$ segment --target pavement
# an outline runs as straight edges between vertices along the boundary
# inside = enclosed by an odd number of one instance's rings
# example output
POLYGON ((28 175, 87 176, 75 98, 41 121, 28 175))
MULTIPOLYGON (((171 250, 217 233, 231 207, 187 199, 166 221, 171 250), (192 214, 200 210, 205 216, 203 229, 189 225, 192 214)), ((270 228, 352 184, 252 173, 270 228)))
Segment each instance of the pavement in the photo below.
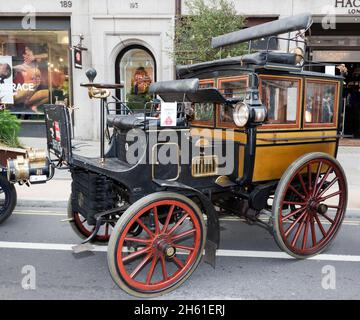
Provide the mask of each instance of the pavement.
MULTIPOLYGON (((70 193, 71 183, 69 172, 62 170, 57 170, 53 179, 45 184, 33 185, 29 188, 25 186, 21 186, 17 185, 18 199, 18 206, 62 207, 66 207, 70 193)), ((351 209, 351 215, 356 214, 360 215, 360 147, 340 146, 338 154, 338 159, 345 171, 348 182, 349 195, 348 204, 348 208, 351 209)), ((98 157, 100 145, 98 141, 82 141, 74 140, 73 145, 77 147, 73 152, 90 157, 98 157)), ((39 148, 46 148, 46 140, 37 138, 22 138, 21 141, 24 146, 39 148)))

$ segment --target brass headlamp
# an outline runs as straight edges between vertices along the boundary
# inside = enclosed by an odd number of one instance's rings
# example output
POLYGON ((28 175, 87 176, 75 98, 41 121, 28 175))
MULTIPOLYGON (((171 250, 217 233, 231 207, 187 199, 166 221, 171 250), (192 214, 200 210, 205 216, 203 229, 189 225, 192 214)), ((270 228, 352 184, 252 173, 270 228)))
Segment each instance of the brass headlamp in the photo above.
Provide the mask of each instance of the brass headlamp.
POLYGON ((17 156, 17 159, 7 159, 7 177, 9 181, 14 183, 17 182, 30 181, 28 182, 35 183, 46 182, 50 175, 50 163, 46 154, 46 150, 34 149, 28 149, 25 155, 17 156))

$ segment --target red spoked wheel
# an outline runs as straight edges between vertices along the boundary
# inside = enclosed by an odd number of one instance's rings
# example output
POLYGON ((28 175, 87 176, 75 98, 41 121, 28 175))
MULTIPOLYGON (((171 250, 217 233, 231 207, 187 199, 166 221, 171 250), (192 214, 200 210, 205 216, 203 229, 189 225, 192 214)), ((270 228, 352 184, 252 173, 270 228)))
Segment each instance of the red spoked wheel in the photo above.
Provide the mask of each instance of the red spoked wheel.
POLYGON ((274 198, 272 214, 274 237, 280 248, 296 258, 305 258, 319 253, 325 249, 330 243, 338 231, 344 218, 347 202, 347 184, 344 172, 337 160, 327 154, 321 153, 310 153, 296 160, 286 171, 278 184, 274 198))
POLYGON ((140 297, 147 297, 160 295, 173 290, 184 282, 192 273, 200 262, 204 248, 206 236, 206 230, 202 213, 196 204, 185 196, 173 193, 159 192, 142 198, 129 207, 119 219, 111 236, 108 249, 108 259, 109 269, 113 279, 120 287, 128 293, 140 297), (142 228, 142 232, 135 236, 130 232, 139 224, 142 228))
MULTIPOLYGON (((68 204, 68 208, 67 213, 70 220, 70 224, 75 233, 82 239, 87 239, 91 235, 95 228, 95 225, 89 225, 86 218, 84 218, 80 213, 72 211, 71 200, 71 195, 68 204)), ((93 241, 101 243, 106 243, 110 240, 111 233, 116 223, 109 222, 105 222, 100 228, 99 232, 95 237, 93 241)))

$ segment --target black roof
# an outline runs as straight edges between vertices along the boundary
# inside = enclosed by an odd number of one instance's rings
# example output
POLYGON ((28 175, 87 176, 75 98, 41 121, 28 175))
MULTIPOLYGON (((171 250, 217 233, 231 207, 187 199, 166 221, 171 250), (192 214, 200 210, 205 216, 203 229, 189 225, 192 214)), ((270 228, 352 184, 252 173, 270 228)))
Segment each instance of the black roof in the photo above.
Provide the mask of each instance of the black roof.
POLYGON ((205 62, 188 65, 178 65, 176 68, 178 78, 184 78, 197 77, 203 74, 208 74, 215 70, 217 74, 221 75, 224 71, 239 70, 246 72, 254 72, 255 70, 268 69, 289 73, 328 78, 336 78, 341 79, 341 76, 334 76, 327 74, 315 72, 304 71, 302 66, 296 66, 296 55, 292 53, 270 52, 263 51, 250 54, 205 62))

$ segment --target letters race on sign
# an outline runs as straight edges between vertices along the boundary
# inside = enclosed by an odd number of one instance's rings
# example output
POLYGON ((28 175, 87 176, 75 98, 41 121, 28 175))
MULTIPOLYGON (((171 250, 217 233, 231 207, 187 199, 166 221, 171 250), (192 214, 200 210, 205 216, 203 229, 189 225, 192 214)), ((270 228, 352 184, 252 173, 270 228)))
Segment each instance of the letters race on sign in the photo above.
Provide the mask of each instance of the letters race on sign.
POLYGON ((177 102, 162 102, 161 105, 161 116, 160 118, 161 122, 161 126, 176 126, 177 110, 177 102))

